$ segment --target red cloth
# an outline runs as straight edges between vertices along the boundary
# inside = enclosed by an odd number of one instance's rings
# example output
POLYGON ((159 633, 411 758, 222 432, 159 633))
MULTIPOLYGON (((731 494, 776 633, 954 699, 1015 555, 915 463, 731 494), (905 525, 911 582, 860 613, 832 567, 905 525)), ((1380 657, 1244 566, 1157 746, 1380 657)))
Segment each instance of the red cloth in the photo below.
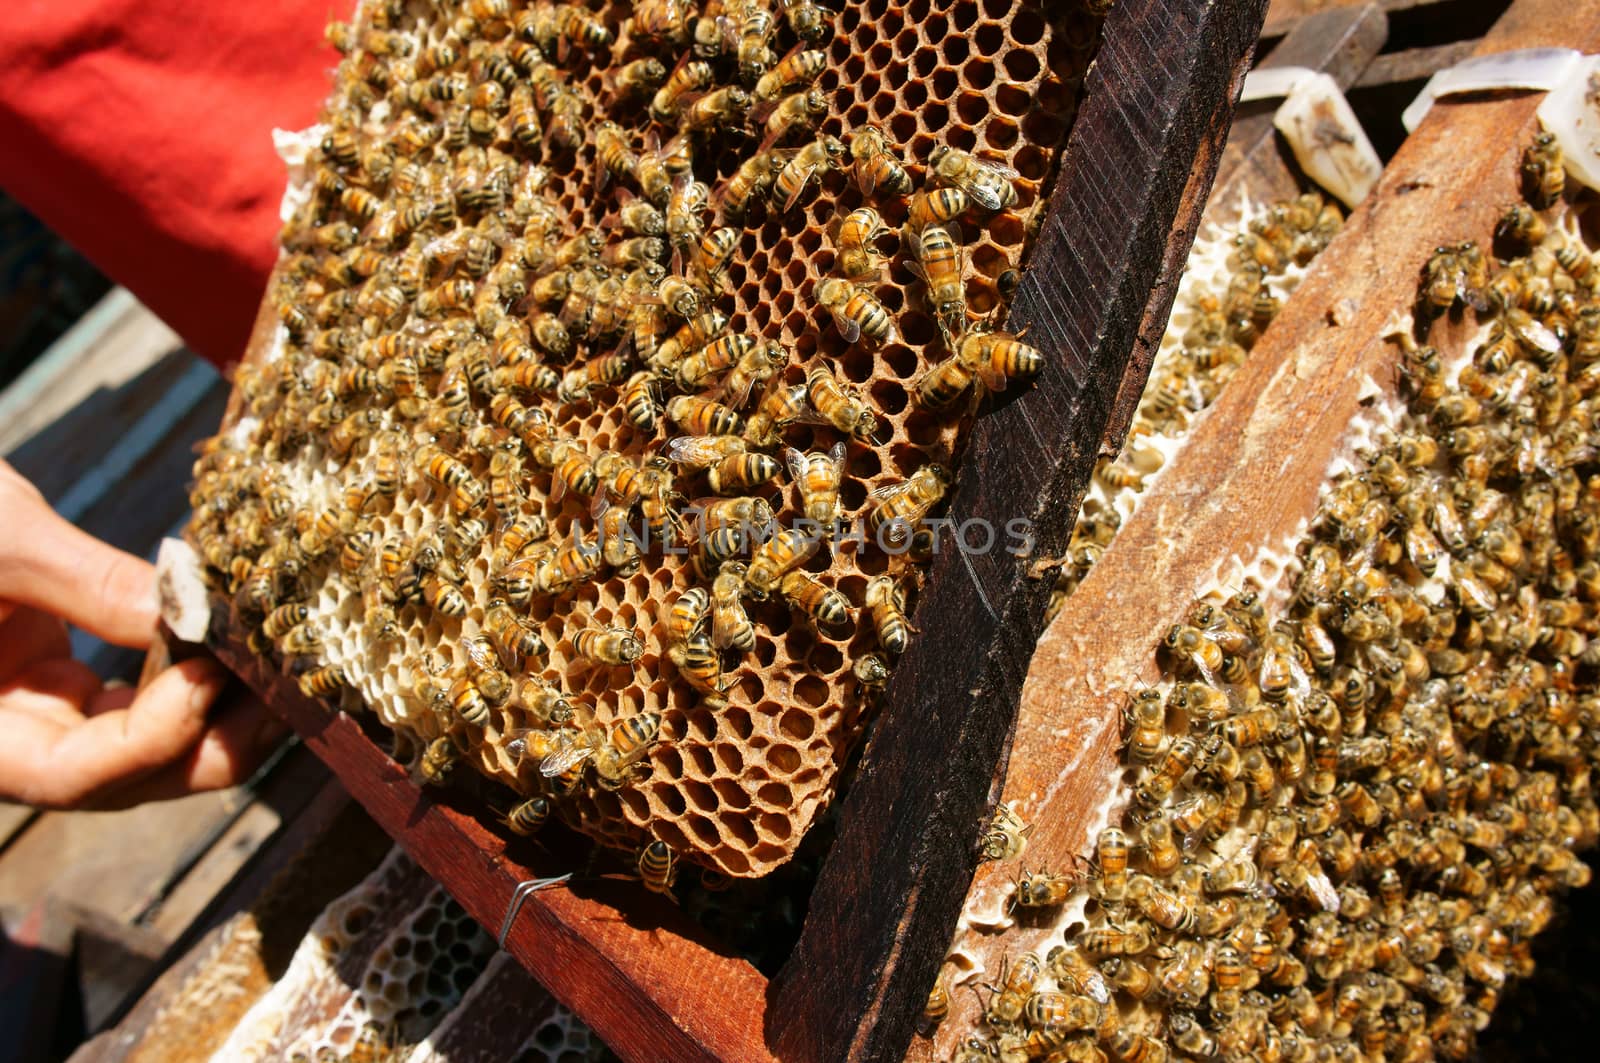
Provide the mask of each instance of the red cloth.
POLYGON ((181 0, 0 0, 0 185, 169 323, 192 349, 221 366, 241 355, 276 251, 277 213, 286 173, 270 142, 273 127, 297 129, 314 122, 339 56, 321 42, 324 24, 349 3, 329 0, 245 3, 181 0))

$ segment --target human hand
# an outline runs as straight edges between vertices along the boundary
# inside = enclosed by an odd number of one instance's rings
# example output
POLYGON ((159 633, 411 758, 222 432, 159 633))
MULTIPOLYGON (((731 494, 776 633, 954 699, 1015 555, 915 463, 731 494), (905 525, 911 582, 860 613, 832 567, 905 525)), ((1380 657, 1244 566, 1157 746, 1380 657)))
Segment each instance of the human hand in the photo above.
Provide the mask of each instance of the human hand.
POLYGON ((37 490, 8 464, 0 460, 0 798, 40 807, 112 809, 238 784, 282 738, 286 729, 252 699, 233 703, 208 720, 208 711, 227 680, 227 671, 210 658, 185 660, 166 669, 141 689, 105 686, 88 666, 72 658, 65 622, 70 622, 111 643, 137 649, 149 648, 157 627, 154 567, 81 531, 57 515, 37 490))

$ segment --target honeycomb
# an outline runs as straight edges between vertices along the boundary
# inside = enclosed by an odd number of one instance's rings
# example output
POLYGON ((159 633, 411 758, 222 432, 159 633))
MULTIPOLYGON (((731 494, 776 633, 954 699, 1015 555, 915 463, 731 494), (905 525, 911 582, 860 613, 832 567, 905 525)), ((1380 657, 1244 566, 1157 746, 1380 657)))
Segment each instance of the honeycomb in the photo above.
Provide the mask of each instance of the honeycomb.
MULTIPOLYGON (((841 536, 799 569, 847 601, 851 624, 820 627, 776 594, 744 598, 754 646, 718 655, 720 679, 691 682, 670 660, 685 647, 668 629, 672 607, 690 589, 714 584, 689 553, 618 554, 570 588, 557 578, 607 518, 581 472, 650 471, 684 429, 636 426, 624 384, 649 371, 664 403, 683 386, 727 399, 746 418, 821 368, 876 417, 876 430, 844 433, 806 409, 750 453, 824 455, 845 444, 838 494, 841 518, 860 519, 878 506, 872 494, 957 459, 971 407, 933 413, 917 400, 915 384, 986 328, 1023 264, 1107 5, 1046 5, 1037 0, 873 1, 833 11, 805 3, 689 5, 673 0, 596 7, 469 0, 466 4, 368 3, 329 33, 344 54, 322 122, 302 141, 285 206, 284 249, 269 296, 277 331, 241 368, 230 418, 197 464, 190 537, 260 653, 280 655, 308 692, 375 712, 428 780, 461 761, 525 798, 545 794, 561 819, 598 840, 635 851, 658 839, 676 856, 734 876, 759 876, 787 860, 822 807, 879 687, 884 659, 865 598, 870 579, 892 574, 911 605, 922 569, 916 556, 841 536), (858 172, 827 166, 795 196, 756 197, 724 246, 694 242, 728 217, 730 180, 767 145, 761 132, 803 100, 803 77, 750 124, 710 118, 763 65, 784 69, 803 43, 820 53, 818 122, 771 141, 794 174, 829 142, 864 146, 872 123, 927 203, 967 204, 952 226, 966 311, 934 308, 914 269, 909 196, 892 193, 892 174, 864 199, 858 172), (725 335, 779 344, 786 360, 747 400, 662 353, 686 275, 701 280, 700 304, 727 316, 725 335), (819 298, 836 262, 839 220, 868 201, 882 214, 878 271, 861 279, 892 325, 884 342, 847 342, 819 298), (547 653, 492 665, 509 672, 516 696, 479 706, 472 691, 503 684, 478 644, 492 600, 528 569, 543 590, 515 608, 516 630, 538 637, 547 653), (692 142, 691 177, 714 192, 702 207, 691 184, 651 185, 681 241, 670 264, 622 266, 642 246, 621 227, 647 201, 642 174, 670 164, 692 142), (694 79, 691 34, 712 78, 681 119, 653 119, 647 100, 623 95, 641 61, 656 58, 673 80, 694 79), (589 628, 627 631, 631 667, 584 660, 589 628), (515 512, 544 522, 523 563, 495 557, 515 512), (976 153, 980 176, 929 173, 936 148, 976 153), (645 161, 605 182, 614 136, 645 161), (560 692, 568 709, 547 719, 530 676, 560 692), (714 281, 717 249, 730 249, 725 286, 714 281), (425 575, 420 603, 395 584, 425 575), (434 531, 448 548, 443 565, 426 548, 434 531), (574 340, 569 359, 552 320, 574 340), (705 128, 684 141, 679 121, 705 128)), ((754 489, 786 529, 807 509, 794 482, 784 474, 754 489)), ((651 499, 675 505, 710 493, 706 477, 680 460, 651 499)), ((614 507, 627 511, 640 499, 622 489, 614 507)))
POLYGON ((483 972, 495 950, 493 940, 396 847, 366 878, 327 907, 311 925, 282 976, 255 1003, 212 1057, 215 1061, 341 1059, 351 1055, 359 1041, 376 1041, 397 1054, 403 1046, 421 1044, 483 972))
MULTIPOLYGON (((1288 557, 1264 549, 1245 580, 1201 594, 1156 650, 1162 682, 1130 691, 1122 766, 1129 784, 1114 795, 1085 872, 1026 867, 1026 824, 1007 808, 991 828, 985 855, 1018 863, 1006 920, 966 916, 949 964, 929 1000, 929 1023, 946 1015, 955 981, 979 987, 984 1011, 979 1029, 936 1031, 954 1060, 1166 1060, 1171 1058, 1468 1059, 1507 988, 1534 970, 1531 940, 1552 924, 1559 895, 1592 880, 1577 852, 1600 837, 1594 790, 1600 495, 1596 490, 1594 394, 1600 360, 1600 273, 1559 190, 1506 211, 1491 255, 1489 234, 1440 248, 1424 267, 1415 315, 1396 323, 1403 401, 1373 404, 1330 471, 1320 510, 1288 557), (1475 335, 1441 349, 1427 345, 1435 318, 1479 308, 1475 335), (1007 933, 1003 970, 972 968, 968 934, 1007 933)), ((1524 159, 1530 175, 1550 172, 1536 146, 1524 159)))
POLYGON ((1209 220, 1193 246, 1140 403, 1118 456, 1098 463, 1070 537, 1067 561, 1058 577, 1048 614, 1052 618, 1086 575, 1120 527, 1136 512, 1140 497, 1181 450, 1193 418, 1213 403, 1277 312, 1298 287, 1307 267, 1343 223, 1337 205, 1313 190, 1289 202, 1262 205, 1243 199, 1228 212, 1236 216, 1224 225, 1209 220))

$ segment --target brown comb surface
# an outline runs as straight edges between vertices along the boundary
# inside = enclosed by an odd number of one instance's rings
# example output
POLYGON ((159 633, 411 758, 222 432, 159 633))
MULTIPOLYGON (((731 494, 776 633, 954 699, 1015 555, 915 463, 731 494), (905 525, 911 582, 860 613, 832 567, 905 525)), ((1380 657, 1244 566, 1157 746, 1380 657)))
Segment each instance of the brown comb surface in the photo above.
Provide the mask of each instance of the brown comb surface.
MULTIPOLYGON (((641 713, 660 713, 660 733, 630 781, 612 791, 587 768, 576 790, 551 798, 559 815, 595 839, 629 848, 658 837, 682 857, 736 876, 761 875, 787 860, 833 792, 837 772, 862 731, 872 694, 855 679, 853 664, 880 647, 862 596, 871 576, 897 572, 914 600, 920 565, 848 539, 825 545, 804 569, 849 599, 853 623, 847 631, 821 631, 780 596, 744 602, 757 632, 752 653, 724 656, 725 703, 702 696, 668 661, 667 613, 682 591, 708 585, 687 556, 649 552, 629 576, 607 568, 563 594, 535 595, 525 614, 550 652, 525 667, 561 687, 579 711, 575 724, 607 728, 641 713), (577 657, 571 640, 585 625, 626 627, 645 647, 634 667, 593 666, 577 657)), ((829 103, 815 134, 847 138, 864 124, 875 123, 923 190, 928 152, 943 144, 1015 169, 1016 204, 997 213, 971 208, 959 218, 967 306, 974 316, 998 312, 1002 273, 1021 268, 1099 31, 1097 16, 1034 2, 869 2, 822 13, 827 63, 815 82, 829 103)), ((874 490, 901 482, 930 461, 950 465, 959 455, 965 403, 938 415, 914 403, 914 381, 950 355, 899 235, 909 198, 878 192, 864 199, 849 169, 826 172, 789 211, 769 197, 751 207, 717 306, 730 317, 728 332, 783 343, 792 356, 768 388, 800 383, 817 363, 860 391, 880 420, 871 440, 849 440, 840 501, 844 520, 866 517, 874 490), (812 290, 833 268, 832 222, 864 202, 877 208, 894 234, 878 244, 887 265, 871 288, 895 320, 895 341, 846 343, 812 290)), ((551 793, 551 783, 515 740, 543 726, 516 698, 494 708, 481 729, 412 695, 415 664, 431 650, 464 667, 462 640, 479 633, 490 598, 495 531, 459 563, 467 614, 450 618, 421 603, 399 605, 400 642, 380 643, 363 632, 363 595, 339 577, 340 540, 306 564, 298 583, 323 644, 289 663, 296 671, 333 663, 365 704, 417 749, 448 733, 476 770, 522 794, 551 793)), ((307 428, 305 446, 283 445, 284 421, 306 420, 284 366, 306 366, 318 325, 297 336, 280 327, 270 349, 250 352, 250 390, 197 470, 195 538, 217 588, 238 591, 249 566, 296 533, 291 520, 267 518, 245 470, 273 467, 298 509, 334 506, 346 486, 371 482, 381 433, 420 434, 381 393, 356 394, 343 412, 376 408, 382 424, 340 463, 326 445, 327 429, 307 428)), ((626 61, 656 54, 670 72, 682 50, 633 39, 627 5, 608 4, 591 12, 616 38, 608 47, 557 49, 544 55, 590 103, 577 151, 519 147, 502 112, 486 145, 517 161, 520 173, 505 213, 530 196, 548 200, 564 222, 557 240, 591 229, 613 244, 626 236, 609 218, 619 204, 617 179, 599 182, 593 131, 604 117, 620 124, 637 153, 677 132, 650 119, 647 100, 610 107, 606 76, 626 61), (534 165, 549 177, 537 190, 534 165)), ((368 105, 355 139, 364 157, 411 111, 437 122, 465 109, 464 99, 371 109, 372 98, 398 94, 360 77, 383 62, 365 51, 378 30, 415 42, 411 63, 450 27, 460 40, 454 72, 481 70, 474 49, 513 45, 518 8, 479 0, 460 16, 361 7, 326 115, 334 123, 368 105)), ((612 450, 637 466, 681 433, 666 422, 645 433, 628 421, 616 386, 602 386, 581 403, 521 392, 519 398, 592 456, 612 450)), ((407 445, 400 490, 361 514, 381 542, 452 522, 445 491, 429 488, 407 445)), ((360 220, 308 176, 323 166, 391 206, 398 195, 359 166, 339 168, 312 150, 300 188, 314 198, 285 228, 286 245, 314 224, 360 220)), ((594 535, 589 496, 552 497, 552 473, 528 459, 521 486, 559 549, 575 526, 594 535)), ((692 173, 715 192, 762 143, 757 132, 720 131, 697 148, 692 173)), ((472 428, 491 425, 489 395, 475 389, 462 431, 438 439, 487 488, 489 459, 466 443, 472 428)), ((274 297, 313 309, 319 296, 338 287, 290 254, 281 262, 274 297)), ((348 311, 332 325, 359 330, 361 340, 425 336, 426 321, 408 305, 386 320, 348 311)), ((783 446, 822 452, 844 437, 830 426, 796 422, 783 430, 783 446)), ((768 498, 780 526, 802 515, 796 487, 783 475, 750 493, 768 498)), ((616 351, 616 341, 575 338, 574 359, 546 359, 559 374, 616 351)), ((410 238, 425 247, 482 220, 480 211, 463 210, 410 238)), ((674 489, 685 500, 709 494, 702 475, 678 467, 674 489)), ((798 40, 776 7, 772 54, 782 58, 798 40)), ((427 275, 422 291, 468 275, 459 260, 427 275)), ((736 64, 717 58, 714 89, 737 83, 736 64)), ((447 167, 451 153, 438 141, 414 159, 447 167)), ((401 257, 405 242, 380 250, 379 277, 401 257)), ((421 396, 432 403, 441 374, 424 371, 421 396)), ((344 367, 364 364, 354 349, 327 355, 344 367)), ((798 149, 815 136, 794 132, 777 146, 798 149)), ((537 312, 518 302, 503 309, 510 318, 537 312)), ((764 390, 758 387, 740 411, 748 417, 764 390)), ((720 224, 711 208, 701 214, 706 232, 720 224)), ((494 527, 500 517, 491 505, 477 512, 494 527)), ((380 579, 370 559, 358 583, 380 579)), ((292 600, 297 591, 281 588, 272 605, 292 600)))

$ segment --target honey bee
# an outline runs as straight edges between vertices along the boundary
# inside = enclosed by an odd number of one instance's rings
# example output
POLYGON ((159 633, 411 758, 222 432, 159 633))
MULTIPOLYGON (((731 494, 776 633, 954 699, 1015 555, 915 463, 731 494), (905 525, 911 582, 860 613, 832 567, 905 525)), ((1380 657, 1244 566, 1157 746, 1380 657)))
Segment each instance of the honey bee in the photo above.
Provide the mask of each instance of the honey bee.
POLYGON ((878 542, 896 545, 906 542, 930 509, 942 500, 951 483, 950 473, 941 465, 934 463, 919 468, 904 482, 883 487, 872 493, 878 504, 868 514, 868 528, 878 542))
POLYGON ((904 590, 895 578, 889 575, 880 575, 869 581, 865 592, 864 603, 870 613, 879 643, 890 655, 898 656, 906 650, 912 628, 905 614, 904 590))
POLYGON ((667 459, 693 469, 705 469, 717 466, 720 462, 743 456, 747 448, 745 441, 737 436, 726 435, 722 436, 690 436, 676 437, 670 440, 664 453, 667 459))
POLYGON ((718 190, 715 198, 720 216, 724 222, 744 222, 750 205, 766 196, 786 162, 784 154, 776 149, 757 153, 745 159, 736 172, 718 190))
POLYGON ((917 262, 917 271, 926 283, 928 296, 947 344, 954 345, 953 337, 964 333, 967 321, 967 312, 961 275, 963 262, 961 249, 950 227, 930 225, 912 234, 911 243, 917 262))
POLYGON ((1548 209, 1561 197, 1565 188, 1565 171, 1562 151, 1553 133, 1539 132, 1523 152, 1521 160, 1521 173, 1528 200, 1537 209, 1548 209))
POLYGON ((742 599, 746 589, 747 566, 740 562, 728 562, 723 565, 713 582, 710 598, 710 612, 712 627, 712 643, 718 649, 730 649, 744 655, 754 650, 756 635, 755 629, 744 609, 742 599))
POLYGON ((805 416, 807 409, 807 390, 805 385, 797 384, 775 388, 768 392, 745 426, 744 437, 748 444, 755 447, 775 447, 781 440, 781 432, 784 427, 805 416))
POLYGON ((509 668, 516 668, 535 657, 542 657, 547 653, 546 648, 532 624, 516 614, 505 600, 496 598, 490 601, 483 623, 483 629, 509 668))
POLYGON ((1161 877, 1169 876, 1181 863, 1182 853, 1176 844, 1170 823, 1165 816, 1156 815, 1141 823, 1140 832, 1144 865, 1151 874, 1161 877))
POLYGON ((684 646, 691 637, 703 628, 709 615, 710 605, 710 595, 704 587, 693 587, 680 594, 673 604, 668 614, 667 625, 668 659, 679 665, 684 646))
POLYGON ((518 683, 516 701, 527 709, 542 723, 559 726, 568 723, 574 716, 573 707, 560 689, 545 679, 535 676, 527 676, 518 683))
MULTIPOLYGON (((719 494, 735 494, 768 482, 777 476, 780 470, 779 462, 769 455, 757 452, 739 452, 715 462, 707 471, 707 482, 713 492, 719 494)), ((732 439, 742 443, 740 437, 720 437, 732 439)))
POLYGON ((774 107, 764 124, 768 143, 780 141, 791 132, 811 128, 827 114, 829 107, 827 98, 820 90, 813 89, 787 96, 774 107))
POLYGON ((779 530, 756 549, 746 574, 746 586, 752 596, 764 600, 777 590, 783 577, 809 560, 819 550, 820 538, 787 528, 779 530))
POLYGON ((481 508, 488 501, 488 493, 484 485, 475 478, 466 466, 433 444, 418 449, 413 459, 413 465, 424 473, 427 478, 442 487, 449 489, 451 506, 458 512, 469 513, 481 508))
POLYGON ((320 632, 307 621, 289 628, 277 641, 280 649, 287 656, 298 656, 316 653, 322 646, 323 638, 320 632))
POLYGON ((655 840, 641 850, 638 860, 637 869, 642 885, 651 892, 662 894, 675 901, 671 889, 676 877, 677 868, 672 851, 663 841, 655 840))
POLYGON ((888 146, 883 132, 875 126, 867 125, 856 128, 851 134, 850 149, 857 184, 862 194, 869 197, 881 186, 888 195, 909 195, 913 187, 912 179, 899 159, 888 146))
POLYGON ((303 602, 292 602, 277 607, 268 614, 261 625, 262 634, 271 639, 276 640, 286 635, 289 630, 302 624, 310 617, 310 606, 303 602))
POLYGON ((674 182, 690 173, 692 161, 692 140, 679 136, 660 149, 648 151, 641 155, 636 175, 639 188, 646 198, 656 206, 665 208, 670 204, 674 182))
POLYGON ((846 154, 845 146, 833 136, 825 135, 812 143, 787 155, 773 185, 772 192, 774 199, 782 199, 785 211, 792 210, 813 178, 819 179, 829 171, 841 167, 846 154))
POLYGON ((871 291, 839 278, 829 277, 817 282, 814 292, 817 303, 829 311, 839 332, 847 342, 854 343, 864 335, 875 343, 894 342, 898 337, 891 314, 871 291))
POLYGON ((839 224, 836 239, 835 267, 840 274, 851 281, 860 281, 876 278, 881 271, 881 257, 874 246, 877 240, 889 231, 878 212, 870 207, 860 207, 847 214, 839 224))
POLYGON ((906 232, 915 233, 931 225, 941 225, 952 221, 967 210, 970 205, 968 194, 962 188, 948 187, 916 192, 910 200, 906 225, 906 232))
POLYGON ((1142 807, 1151 808, 1159 806, 1172 794, 1178 782, 1194 764, 1199 752, 1198 742, 1193 737, 1183 736, 1172 742, 1160 764, 1146 775, 1135 788, 1135 798, 1142 807))
MULTIPOLYGON (((712 84, 714 74, 710 63, 700 60, 693 60, 682 64, 672 72, 664 85, 655 93, 650 106, 651 117, 657 121, 665 124, 674 122, 687 104, 689 96, 705 89, 712 84)), ((653 199, 650 190, 646 189, 646 195, 653 199)))
POLYGON ((339 693, 347 684, 344 672, 337 665, 324 665, 303 673, 298 680, 298 686, 302 694, 308 698, 330 698, 339 693))
POLYGON ((725 688, 722 678, 721 656, 712 643, 710 634, 702 629, 693 631, 679 644, 677 654, 670 658, 678 671, 691 686, 705 694, 719 696, 725 688))
POLYGON ((795 571, 787 574, 780 583, 780 590, 787 601, 810 617, 817 625, 827 627, 840 627, 849 622, 848 601, 844 595, 835 589, 827 587, 804 572, 795 571))
POLYGON ((925 1028, 935 1027, 944 1021, 948 1016, 951 1004, 949 991, 942 979, 936 979, 933 987, 930 991, 923 1010, 922 1019, 925 1028))
POLYGON ((814 49, 806 50, 798 47, 757 79, 751 93, 752 103, 758 107, 773 103, 799 86, 811 84, 827 65, 827 57, 825 51, 814 49))
POLYGON ((1126 750, 1129 757, 1136 762, 1147 763, 1155 760, 1165 751, 1166 733, 1165 727, 1166 709, 1157 690, 1145 689, 1132 699, 1123 714, 1127 730, 1126 750))
POLYGON ((622 179, 635 180, 639 161, 638 155, 633 152, 630 140, 620 126, 608 119, 598 124, 594 134, 596 159, 601 167, 602 184, 606 174, 622 179))
POLYGON ((739 231, 729 227, 722 227, 707 233, 691 248, 690 265, 691 273, 704 288, 708 295, 713 292, 721 285, 732 257, 738 246, 739 231))
POLYGON ((792 448, 785 448, 784 455, 789 472, 797 487, 805 516, 819 525, 831 527, 839 517, 839 492, 844 472, 845 444, 837 441, 827 453, 814 452, 805 454, 792 448))
POLYGON ((630 22, 631 34, 635 39, 681 48, 688 40, 689 22, 694 13, 694 5, 686 0, 643 0, 634 7, 630 22))
POLYGON ((593 763, 597 777, 604 788, 618 789, 626 782, 632 771, 656 740, 660 730, 661 718, 660 713, 648 712, 630 716, 615 725, 605 739, 594 746, 593 763))
POLYGON ((1014 960, 1002 971, 1001 986, 989 986, 993 993, 985 1012, 986 1021, 995 1026, 1003 1026, 1015 1023, 1022 1017, 1027 1002, 1044 973, 1044 963, 1036 954, 1027 953, 1014 960))
POLYGON ((653 432, 659 421, 662 409, 659 399, 660 378, 651 370, 641 370, 630 377, 619 393, 619 401, 629 422, 641 431, 648 433, 653 432))
POLYGON ((508 828, 520 836, 531 836, 537 833, 548 819, 551 812, 551 805, 547 797, 537 796, 520 803, 511 809, 504 817, 503 821, 508 828))
POLYGON ((427 784, 434 785, 442 784, 449 773, 461 756, 462 752, 456 745, 454 739, 447 734, 433 740, 426 746, 418 764, 418 771, 422 781, 427 784))
POLYGON ((751 104, 749 93, 744 88, 735 85, 723 87, 696 98, 686 107, 679 120, 680 128, 690 133, 705 134, 736 125, 742 121, 751 104))
POLYGON ((642 656, 644 647, 637 637, 625 629, 613 628, 585 628, 577 633, 572 640, 573 651, 582 657, 596 663, 613 666, 631 665, 642 656))
POLYGON ((469 602, 459 586, 449 579, 437 573, 430 572, 421 579, 421 590, 423 599, 429 607, 445 616, 459 617, 465 615, 469 608, 469 602))
POLYGON ((972 201, 987 210, 996 211, 1015 206, 1018 196, 1013 180, 1020 175, 1011 168, 989 160, 980 160, 967 152, 942 145, 934 148, 929 157, 929 179, 936 184, 959 188, 966 192, 972 201))

